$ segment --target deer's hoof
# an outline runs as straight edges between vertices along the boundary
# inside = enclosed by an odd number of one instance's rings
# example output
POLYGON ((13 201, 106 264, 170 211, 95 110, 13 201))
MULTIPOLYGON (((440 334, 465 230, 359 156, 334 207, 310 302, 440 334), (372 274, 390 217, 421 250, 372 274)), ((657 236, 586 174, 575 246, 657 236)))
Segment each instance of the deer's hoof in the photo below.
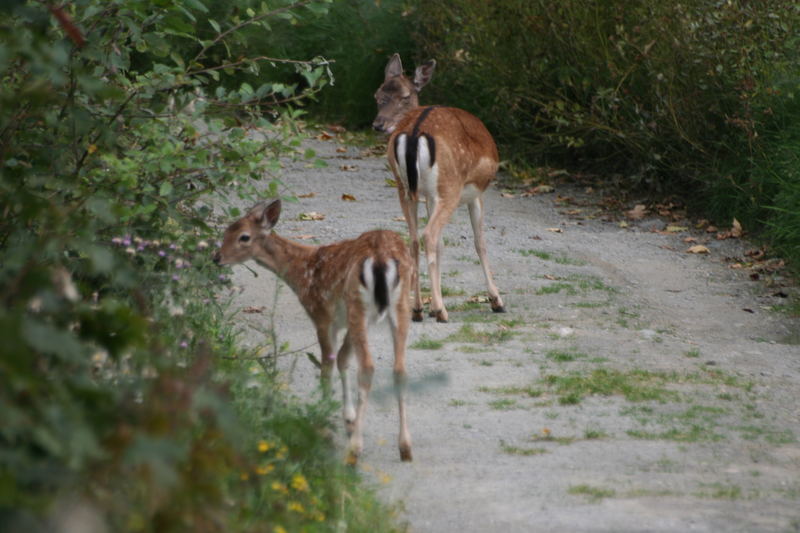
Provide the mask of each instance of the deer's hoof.
POLYGON ((494 298, 490 296, 489 299, 492 311, 496 313, 505 313, 506 310, 502 302, 499 297, 494 298))
POLYGON ((410 462, 413 460, 410 446, 406 447, 401 446, 400 449, 400 455, 401 461, 406 462, 410 462))
POLYGON ((447 323, 448 321, 448 316, 447 311, 443 309, 438 311, 434 312, 434 316, 436 317, 436 321, 439 323, 447 323))
POLYGON ((422 322, 423 320, 423 309, 419 308, 421 309, 413 309, 412 312, 412 318, 411 316, 412 321, 417 322, 422 322))

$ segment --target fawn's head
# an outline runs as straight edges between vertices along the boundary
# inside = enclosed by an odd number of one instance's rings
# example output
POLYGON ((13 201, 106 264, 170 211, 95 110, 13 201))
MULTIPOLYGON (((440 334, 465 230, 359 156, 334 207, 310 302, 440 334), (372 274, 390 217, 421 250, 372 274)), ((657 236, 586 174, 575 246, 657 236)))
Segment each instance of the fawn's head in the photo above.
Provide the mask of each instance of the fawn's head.
POLYGON ((265 251, 263 237, 268 236, 269 232, 277 223, 281 210, 281 200, 275 200, 270 203, 262 202, 253 207, 245 216, 230 225, 226 230, 224 234, 221 248, 216 253, 213 259, 216 264, 221 265, 238 264, 256 257, 257 253, 265 251))
POLYGON ((378 108, 378 113, 373 123, 373 129, 386 133, 392 133, 404 115, 409 111, 419 106, 418 92, 431 80, 436 64, 436 60, 431 60, 417 67, 415 73, 413 81, 404 75, 402 64, 399 54, 395 53, 390 59, 385 69, 385 77, 384 81, 375 94, 376 101, 378 108))

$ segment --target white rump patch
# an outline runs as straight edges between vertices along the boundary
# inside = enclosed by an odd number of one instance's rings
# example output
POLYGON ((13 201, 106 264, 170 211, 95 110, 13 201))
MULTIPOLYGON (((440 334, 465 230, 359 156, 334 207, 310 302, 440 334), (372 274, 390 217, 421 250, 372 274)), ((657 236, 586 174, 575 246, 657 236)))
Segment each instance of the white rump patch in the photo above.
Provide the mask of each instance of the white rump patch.
POLYGON ((397 167, 399 171, 400 176, 399 176, 403 183, 405 190, 408 191, 409 189, 407 173, 406 157, 407 143, 407 135, 404 133, 400 133, 396 139, 395 148, 396 146, 395 154, 397 167))

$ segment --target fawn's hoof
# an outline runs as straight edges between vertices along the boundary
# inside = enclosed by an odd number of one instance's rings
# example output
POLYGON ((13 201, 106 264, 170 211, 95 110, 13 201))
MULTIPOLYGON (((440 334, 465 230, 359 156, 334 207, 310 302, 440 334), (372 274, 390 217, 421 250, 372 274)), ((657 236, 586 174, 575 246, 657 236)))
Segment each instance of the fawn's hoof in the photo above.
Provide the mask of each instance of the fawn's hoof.
POLYGON ((432 316, 435 316, 438 323, 447 323, 448 321, 448 315, 446 311, 447 310, 442 309, 434 312, 432 312, 432 316))
POLYGON ((507 312, 504 306, 500 305, 498 306, 492 306, 492 311, 496 313, 503 313, 507 312))
POLYGON ((423 320, 423 309, 419 308, 421 309, 413 309, 411 319, 415 322, 422 322, 423 320))

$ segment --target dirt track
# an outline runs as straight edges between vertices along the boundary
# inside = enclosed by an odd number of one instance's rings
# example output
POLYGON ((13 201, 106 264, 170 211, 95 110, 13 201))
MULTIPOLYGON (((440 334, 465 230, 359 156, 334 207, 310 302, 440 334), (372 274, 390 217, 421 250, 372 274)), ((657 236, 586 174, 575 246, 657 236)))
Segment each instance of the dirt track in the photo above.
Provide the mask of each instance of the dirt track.
MULTIPOLYGON (((747 271, 731 269, 725 257, 743 257, 748 244, 738 239, 708 240, 709 255, 689 255, 683 238, 692 235, 704 243, 708 235, 698 232, 656 233, 668 224, 664 219, 647 217, 624 226, 591 218, 592 206, 558 206, 556 195, 587 201, 579 191, 567 189, 527 198, 504 198, 496 185, 486 196, 487 240, 495 278, 509 312, 501 316, 468 301, 485 289, 465 208, 460 209, 446 229, 443 286, 449 289, 449 324, 438 324, 432 319, 411 325, 408 356, 410 380, 409 420, 414 444, 414 463, 400 463, 396 447, 397 413, 389 391, 391 359, 387 330, 382 327, 371 337, 377 369, 360 467, 388 502, 401 503, 412 532, 647 531, 800 531, 800 338, 798 323, 768 308, 783 301, 763 281, 751 282, 747 271)), ((395 190, 388 186, 385 159, 327 141, 312 145, 329 161, 326 170, 291 164, 282 179, 295 194, 315 193, 298 204, 286 204, 277 230, 283 235, 321 244, 352 237, 368 229, 384 228, 406 233, 395 190), (313 212, 326 215, 323 221, 300 221, 299 214, 313 212)), ((291 292, 285 286, 278 294, 277 334, 295 350, 315 342, 311 325, 291 292)), ((270 306, 276 285, 274 275, 235 267, 234 283, 243 287, 237 306, 270 306)), ((301 397, 313 394, 317 371, 302 355, 291 377, 292 390, 301 397)), ((241 315, 263 330, 266 314, 241 315)), ((263 334, 254 329, 247 342, 264 343, 263 334)))

